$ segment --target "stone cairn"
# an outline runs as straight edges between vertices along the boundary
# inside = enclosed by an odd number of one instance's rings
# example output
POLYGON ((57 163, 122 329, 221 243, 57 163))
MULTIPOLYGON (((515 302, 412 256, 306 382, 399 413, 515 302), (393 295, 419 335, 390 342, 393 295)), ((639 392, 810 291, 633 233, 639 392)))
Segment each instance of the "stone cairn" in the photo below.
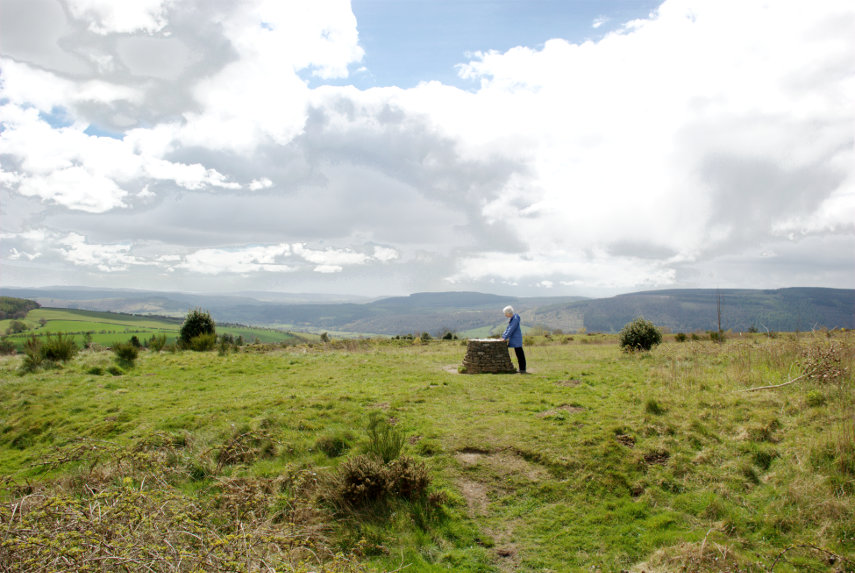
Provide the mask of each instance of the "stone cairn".
POLYGON ((467 352, 462 364, 467 374, 490 373, 512 373, 516 372, 510 357, 506 341, 499 339, 469 339, 467 346, 467 352))

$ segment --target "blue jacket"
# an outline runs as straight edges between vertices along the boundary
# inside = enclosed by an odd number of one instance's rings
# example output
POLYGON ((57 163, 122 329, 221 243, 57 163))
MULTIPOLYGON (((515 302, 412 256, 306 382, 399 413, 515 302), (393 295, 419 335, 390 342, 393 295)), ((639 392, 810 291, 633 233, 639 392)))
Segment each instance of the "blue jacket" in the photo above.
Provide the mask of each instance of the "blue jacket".
POLYGON ((523 347, 523 337, 520 325, 520 317, 518 314, 514 314, 510 319, 507 327, 502 335, 502 339, 508 340, 508 346, 512 348, 523 347))

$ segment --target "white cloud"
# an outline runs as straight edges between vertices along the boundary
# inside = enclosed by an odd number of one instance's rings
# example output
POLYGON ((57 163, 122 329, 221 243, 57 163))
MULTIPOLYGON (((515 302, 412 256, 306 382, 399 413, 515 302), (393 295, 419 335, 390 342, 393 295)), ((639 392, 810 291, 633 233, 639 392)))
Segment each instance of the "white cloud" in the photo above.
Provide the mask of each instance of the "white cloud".
POLYGON ((316 266, 313 270, 318 273, 327 274, 337 273, 343 271, 343 267, 339 265, 329 265, 325 264, 316 266))
POLYGON ((264 177, 266 178, 256 179, 250 182, 249 187, 250 190, 255 191, 266 189, 268 189, 273 186, 273 182, 268 178, 264 177))
POLYGON ((146 143, 142 130, 135 130, 133 138, 127 141, 89 135, 84 132, 85 126, 54 127, 40 117, 36 109, 7 104, 0 107, 0 120, 6 128, 0 142, 0 153, 18 161, 19 165, 15 172, 3 171, 2 183, 22 195, 34 197, 72 209, 100 213, 126 206, 129 185, 142 188, 139 180, 170 181, 186 189, 200 189, 211 187, 234 190, 242 187, 217 171, 198 164, 177 163, 137 152, 137 149, 163 149, 146 143))
POLYGON ((241 249, 202 249, 194 252, 184 257, 181 263, 177 264, 172 267, 206 275, 215 275, 225 273, 280 272, 291 272, 294 268, 281 262, 291 251, 290 245, 285 244, 278 245, 249 247, 241 249))
POLYGON ((112 0, 66 0, 66 5, 73 18, 88 22, 88 29, 94 33, 104 35, 118 33, 126 33, 140 31, 152 33, 162 30, 166 24, 165 13, 170 0, 123 0, 119 3, 112 0))
POLYGON ((376 246, 375 245, 374 250, 373 258, 378 261, 385 262, 390 262, 399 258, 400 256, 399 252, 395 249, 386 247, 376 246))
MULTIPOLYGON (((473 95, 437 85, 424 85, 401 96, 401 104, 425 114, 455 138, 471 158, 497 153, 523 161, 529 169, 509 180, 501 195, 484 203, 483 214, 493 221, 512 219, 515 230, 528 247, 528 255, 546 266, 541 271, 524 261, 501 255, 499 265, 485 264, 492 256, 475 257, 478 277, 571 272, 585 260, 572 257, 577 245, 596 246, 638 242, 671 252, 661 265, 678 255, 684 260, 715 249, 733 237, 733 232, 718 233, 720 213, 740 212, 741 205, 718 203, 730 197, 705 170, 718 155, 735 157, 734 170, 743 162, 773 165, 789 173, 814 172, 819 180, 853 172, 851 127, 855 121, 851 103, 855 94, 850 56, 855 50, 855 37, 840 32, 830 37, 819 33, 835 20, 853 22, 853 5, 838 1, 821 2, 818 10, 807 10, 798 2, 704 2, 673 0, 664 3, 654 18, 637 22, 597 43, 575 45, 562 40, 548 41, 541 50, 519 47, 504 53, 485 52, 459 70, 462 76, 481 80, 481 89, 473 95), (571 256, 569 269, 555 262, 571 256)), ((797 189, 782 205, 780 195, 756 206, 771 213, 800 208, 814 192, 829 194, 813 214, 793 213, 766 227, 756 226, 755 240, 798 226, 807 233, 842 229, 842 212, 851 213, 851 186, 826 187, 797 189)), ((644 275, 659 285, 676 279, 673 271, 615 257, 608 266, 625 286, 641 283, 644 275)), ((602 285, 611 281, 599 273, 591 279, 602 285)), ((758 179, 758 185, 775 185, 758 179)))
POLYGON ((79 266, 94 267, 103 272, 111 272, 124 271, 134 265, 145 264, 130 253, 131 246, 127 244, 106 245, 88 243, 85 237, 76 233, 71 233, 59 240, 59 251, 65 260, 79 266))
MULTIPOLYGON (((340 85, 364 59, 355 19, 348 0, 301 3, 266 0, 206 3, 171 0, 68 0, 68 15, 89 24, 56 22, 54 36, 41 38, 38 62, 16 54, 0 59, 0 187, 4 228, 50 227, 53 239, 40 241, 16 235, 5 251, 20 266, 36 255, 43 261, 59 254, 76 267, 184 272, 189 275, 246 275, 313 270, 320 278, 360 266, 360 277, 383 267, 374 284, 383 292, 391 272, 421 289, 449 284, 469 288, 509 285, 532 289, 634 288, 683 284, 723 262, 762 260, 786 267, 819 245, 855 245, 855 155, 851 126, 855 124, 854 7, 849 0, 798 2, 666 0, 652 17, 631 22, 595 42, 548 41, 539 46, 479 53, 457 69, 479 86, 470 92, 431 81, 412 89, 314 85, 330 78, 340 85), (229 220, 228 229, 211 229, 211 220, 229 220), (99 247, 116 259, 98 258, 99 247), (173 65, 158 74, 164 59, 173 65)), ((605 16, 592 24, 605 29, 605 16)))
POLYGON ((246 153, 267 142, 285 145, 302 132, 306 119, 310 91, 298 72, 306 70, 321 78, 346 77, 349 64, 361 61, 363 50, 359 47, 355 19, 347 0, 327 0, 316 2, 280 2, 276 0, 253 0, 243 9, 230 15, 221 23, 226 36, 240 57, 214 76, 198 84, 195 89, 195 96, 203 111, 186 114, 187 124, 182 128, 181 139, 186 144, 246 153))

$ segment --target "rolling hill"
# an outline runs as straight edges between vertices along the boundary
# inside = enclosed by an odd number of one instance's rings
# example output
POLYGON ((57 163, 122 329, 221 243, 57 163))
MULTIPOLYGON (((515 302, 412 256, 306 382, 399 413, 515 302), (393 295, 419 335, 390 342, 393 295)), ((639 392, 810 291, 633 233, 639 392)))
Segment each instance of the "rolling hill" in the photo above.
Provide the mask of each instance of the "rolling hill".
POLYGON ((371 335, 393 335, 421 332, 496 332, 505 324, 500 309, 510 303, 520 312, 526 326, 576 332, 583 328, 590 332, 616 332, 636 317, 642 316, 659 326, 675 332, 709 331, 718 329, 719 307, 722 330, 745 331, 751 329, 777 331, 811 330, 821 328, 855 328, 855 290, 822 288, 746 289, 691 289, 646 291, 599 299, 576 297, 509 297, 473 292, 432 292, 376 300, 339 298, 326 300, 319 295, 284 295, 273 293, 246 293, 239 295, 205 295, 143 291, 72 288, 44 288, 36 289, 2 288, 0 294, 34 300, 45 306, 183 317, 190 308, 200 307, 209 311, 218 323, 233 323, 310 332, 326 331, 371 335))

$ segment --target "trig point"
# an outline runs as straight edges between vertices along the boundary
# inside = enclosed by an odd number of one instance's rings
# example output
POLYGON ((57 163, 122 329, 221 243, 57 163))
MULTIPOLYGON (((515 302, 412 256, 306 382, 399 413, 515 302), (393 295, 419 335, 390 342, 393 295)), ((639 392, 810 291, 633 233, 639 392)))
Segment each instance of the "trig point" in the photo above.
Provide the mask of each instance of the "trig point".
POLYGON ((509 355, 507 342, 500 339, 469 339, 467 346, 467 352, 462 364, 467 374, 490 373, 515 373, 516 371, 509 355))

